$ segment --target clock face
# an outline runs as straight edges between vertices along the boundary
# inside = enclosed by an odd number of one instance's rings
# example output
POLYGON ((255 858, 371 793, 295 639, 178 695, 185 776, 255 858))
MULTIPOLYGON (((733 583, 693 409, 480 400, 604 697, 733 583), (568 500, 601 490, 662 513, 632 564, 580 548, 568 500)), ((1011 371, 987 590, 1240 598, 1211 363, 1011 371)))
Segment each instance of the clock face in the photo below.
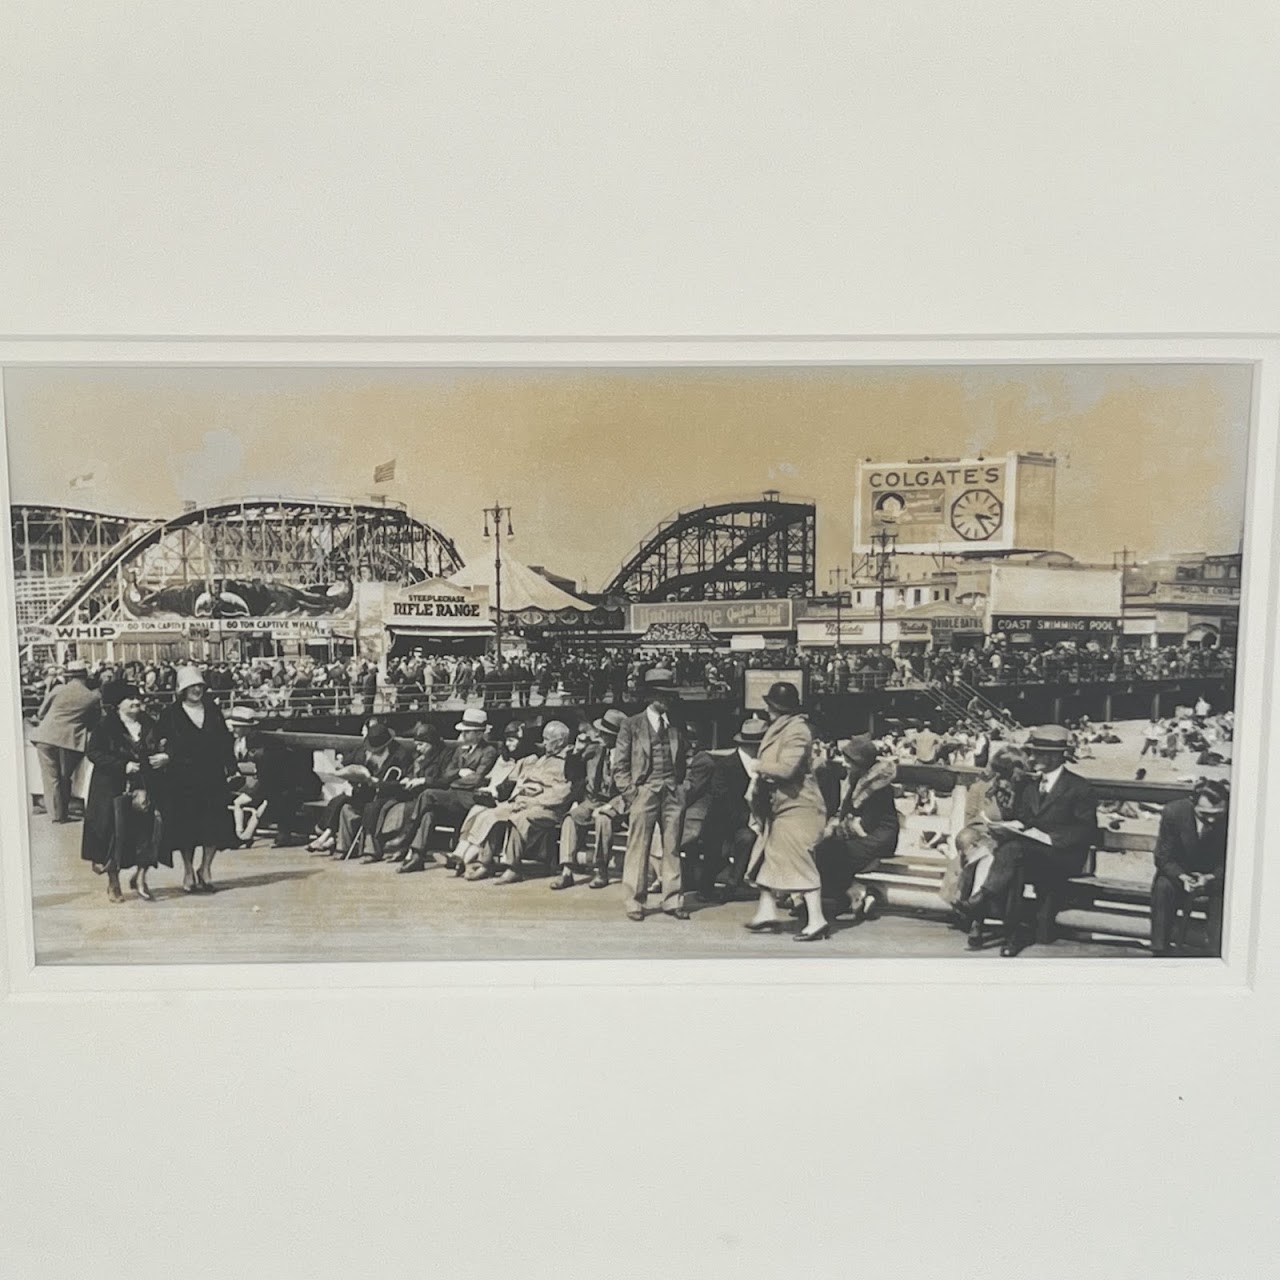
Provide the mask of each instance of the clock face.
POLYGON ((966 541, 987 541, 1001 528, 1003 520, 1003 506, 999 498, 989 489, 972 489, 964 492, 953 503, 951 511, 951 525, 958 535, 966 541))

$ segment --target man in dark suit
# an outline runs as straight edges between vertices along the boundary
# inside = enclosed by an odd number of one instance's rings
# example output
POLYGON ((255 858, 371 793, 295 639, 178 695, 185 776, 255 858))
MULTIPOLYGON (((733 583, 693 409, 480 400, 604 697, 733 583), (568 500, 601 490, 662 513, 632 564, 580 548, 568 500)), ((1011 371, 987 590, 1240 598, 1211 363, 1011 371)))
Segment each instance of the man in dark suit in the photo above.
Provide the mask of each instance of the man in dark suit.
POLYGON ((1068 880, 1082 871, 1089 852, 1097 840, 1097 793, 1085 779, 1065 767, 1070 735, 1064 726, 1050 725, 1033 729, 1024 747, 1032 765, 1033 775, 1024 782, 1015 802, 1013 820, 991 825, 999 842, 983 890, 956 909, 979 929, 987 913, 1000 915, 1005 921, 1005 936, 1000 955, 1017 956, 1031 941, 1023 890, 1026 883, 1034 886, 1036 902, 1035 940, 1040 943, 1052 942, 1054 921, 1068 880))
POLYGON ((489 725, 487 713, 481 709, 468 708, 454 727, 460 736, 440 771, 439 785, 422 790, 417 802, 417 829, 411 841, 411 857, 408 866, 415 871, 426 860, 428 840, 434 824, 438 822, 459 827, 475 802, 476 792, 485 783, 499 755, 498 746, 485 738, 489 725))
POLYGON ((1190 798, 1171 802, 1162 810, 1155 853, 1156 871, 1152 889, 1151 910, 1152 919, 1151 954, 1162 957, 1174 952, 1173 927, 1179 910, 1189 911, 1194 901, 1204 901, 1206 908, 1210 954, 1220 955, 1227 840, 1227 812, 1229 805, 1229 783, 1201 779, 1190 798))
POLYGON ((679 851, 684 807, 684 789, 689 753, 688 734, 673 717, 675 690, 671 671, 656 667, 644 675, 646 709, 622 722, 613 757, 614 782, 629 810, 629 829, 623 872, 627 918, 642 922, 648 889, 650 851, 655 828, 659 831, 662 845, 661 876, 664 915, 686 921, 690 916, 684 908, 679 851))
POLYGON ((379 814, 386 801, 384 790, 385 784, 398 781, 409 774, 415 754, 411 745, 396 738, 391 729, 381 722, 371 722, 363 742, 347 760, 347 766, 366 770, 371 780, 354 781, 348 802, 339 815, 337 854, 342 855, 361 853, 370 859, 379 814), (360 849, 354 849, 358 827, 360 849))
POLYGON ((742 882, 755 834, 749 825, 750 815, 745 796, 750 782, 747 762, 754 758, 768 723, 754 716, 744 721, 729 750, 698 750, 691 759, 687 776, 682 851, 685 860, 684 881, 695 886, 698 897, 707 902, 719 899, 716 882, 723 869, 729 868, 723 896, 730 897, 742 882))
POLYGON ((88 687, 88 668, 83 660, 72 660, 66 667, 66 683, 51 688, 38 711, 38 723, 31 735, 31 741, 36 747, 42 775, 45 807, 55 823, 68 823, 72 780, 84 756, 89 732, 101 716, 101 700, 99 694, 88 687))
POLYGON ((561 890, 575 886, 574 868, 584 832, 590 841, 593 875, 589 883, 591 889, 607 888, 614 833, 627 809, 618 793, 613 779, 611 758, 625 714, 617 709, 608 709, 592 727, 596 736, 587 742, 578 756, 576 788, 577 798, 562 822, 559 835, 559 853, 560 873, 550 886, 551 890, 561 890))

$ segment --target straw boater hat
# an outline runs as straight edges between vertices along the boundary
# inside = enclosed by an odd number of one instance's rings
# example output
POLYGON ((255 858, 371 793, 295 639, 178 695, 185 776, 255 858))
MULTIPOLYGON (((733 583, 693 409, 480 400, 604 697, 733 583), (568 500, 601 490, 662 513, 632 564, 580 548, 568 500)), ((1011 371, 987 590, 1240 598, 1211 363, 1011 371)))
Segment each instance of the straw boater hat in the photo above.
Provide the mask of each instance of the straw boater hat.
POLYGON ((196 667, 187 665, 179 669, 176 679, 176 692, 180 694, 190 687, 206 685, 206 679, 196 667))
POLYGON ((621 726, 625 723, 627 718, 623 711, 616 709, 610 709, 605 711, 602 717, 593 723, 593 727, 603 735, 615 737, 619 734, 621 726))
POLYGON ((256 724, 258 720, 257 712, 248 706, 234 706, 227 714, 227 721, 230 726, 250 727, 256 724))
POLYGON ((73 659, 66 664, 65 670, 67 675, 87 675, 88 671, 88 666, 86 661, 82 659, 73 659))
POLYGON ((487 713, 482 709, 468 709, 463 712, 462 719, 453 726, 459 732, 469 730, 482 731, 486 729, 489 723, 487 713))
POLYGON ((743 722, 738 733, 734 736, 733 741, 740 745, 759 745, 768 727, 767 722, 759 717, 754 715, 743 722))
POLYGON ((1046 725, 1033 728, 1024 746, 1026 751, 1038 754, 1066 754, 1069 748, 1070 738, 1069 731, 1065 727, 1057 725, 1046 725))

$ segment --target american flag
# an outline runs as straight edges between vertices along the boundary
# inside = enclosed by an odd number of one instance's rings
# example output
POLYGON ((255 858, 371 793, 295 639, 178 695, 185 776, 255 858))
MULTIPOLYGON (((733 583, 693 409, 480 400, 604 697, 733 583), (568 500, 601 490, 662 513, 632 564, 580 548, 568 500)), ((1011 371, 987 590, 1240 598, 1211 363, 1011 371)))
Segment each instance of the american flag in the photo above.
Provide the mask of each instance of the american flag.
POLYGON ((383 464, 376 466, 374 470, 373 479, 375 484, 381 484, 390 482, 395 479, 396 461, 392 460, 383 464))

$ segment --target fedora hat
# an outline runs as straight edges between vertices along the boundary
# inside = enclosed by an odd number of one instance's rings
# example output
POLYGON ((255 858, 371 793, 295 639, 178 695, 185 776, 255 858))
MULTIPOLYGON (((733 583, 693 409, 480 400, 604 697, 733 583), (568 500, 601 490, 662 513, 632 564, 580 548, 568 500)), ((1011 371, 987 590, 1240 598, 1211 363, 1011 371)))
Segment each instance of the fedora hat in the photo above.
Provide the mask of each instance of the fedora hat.
POLYGON ((800 708, 800 702, 799 691, 793 683, 785 681, 778 681, 771 685, 763 697, 764 702, 772 709, 785 714, 796 713, 800 708))
POLYGON ((1024 749, 1031 752, 1054 753, 1065 753, 1069 750, 1070 738, 1069 731, 1063 726, 1057 725, 1045 725, 1032 728, 1024 749))
POLYGON ((841 754, 849 763, 861 768, 869 768, 878 759, 878 753, 874 741, 868 736, 863 735, 841 740, 838 744, 838 748, 841 754))
POLYGON ((604 712, 601 718, 593 723, 593 727, 600 732, 607 735, 616 737, 627 718, 623 711, 616 709, 609 709, 604 712))
POLYGON ((395 734, 384 724, 378 723, 373 725, 367 730, 366 739, 367 744, 376 749, 380 748, 392 742, 395 734))
POLYGON ((738 733, 732 738, 735 743, 742 745, 759 745, 767 729, 767 722, 758 716, 754 715, 743 721, 738 733))
POLYGON ((465 731, 469 730, 482 731, 486 729, 489 723, 487 713, 482 709, 474 708, 464 710, 461 720, 454 725, 455 731, 465 731))
POLYGON ((672 691, 676 689, 674 673, 666 668, 657 667, 646 672, 644 676, 644 687, 648 692, 672 691))
POLYGON ((257 711, 245 706, 233 706, 227 714, 227 722, 233 726, 238 725, 247 726, 256 724, 258 719, 257 711))
POLYGON ((206 680, 204 676, 196 667, 188 665, 183 667, 178 671, 176 679, 176 692, 180 694, 190 687, 206 685, 206 680))

